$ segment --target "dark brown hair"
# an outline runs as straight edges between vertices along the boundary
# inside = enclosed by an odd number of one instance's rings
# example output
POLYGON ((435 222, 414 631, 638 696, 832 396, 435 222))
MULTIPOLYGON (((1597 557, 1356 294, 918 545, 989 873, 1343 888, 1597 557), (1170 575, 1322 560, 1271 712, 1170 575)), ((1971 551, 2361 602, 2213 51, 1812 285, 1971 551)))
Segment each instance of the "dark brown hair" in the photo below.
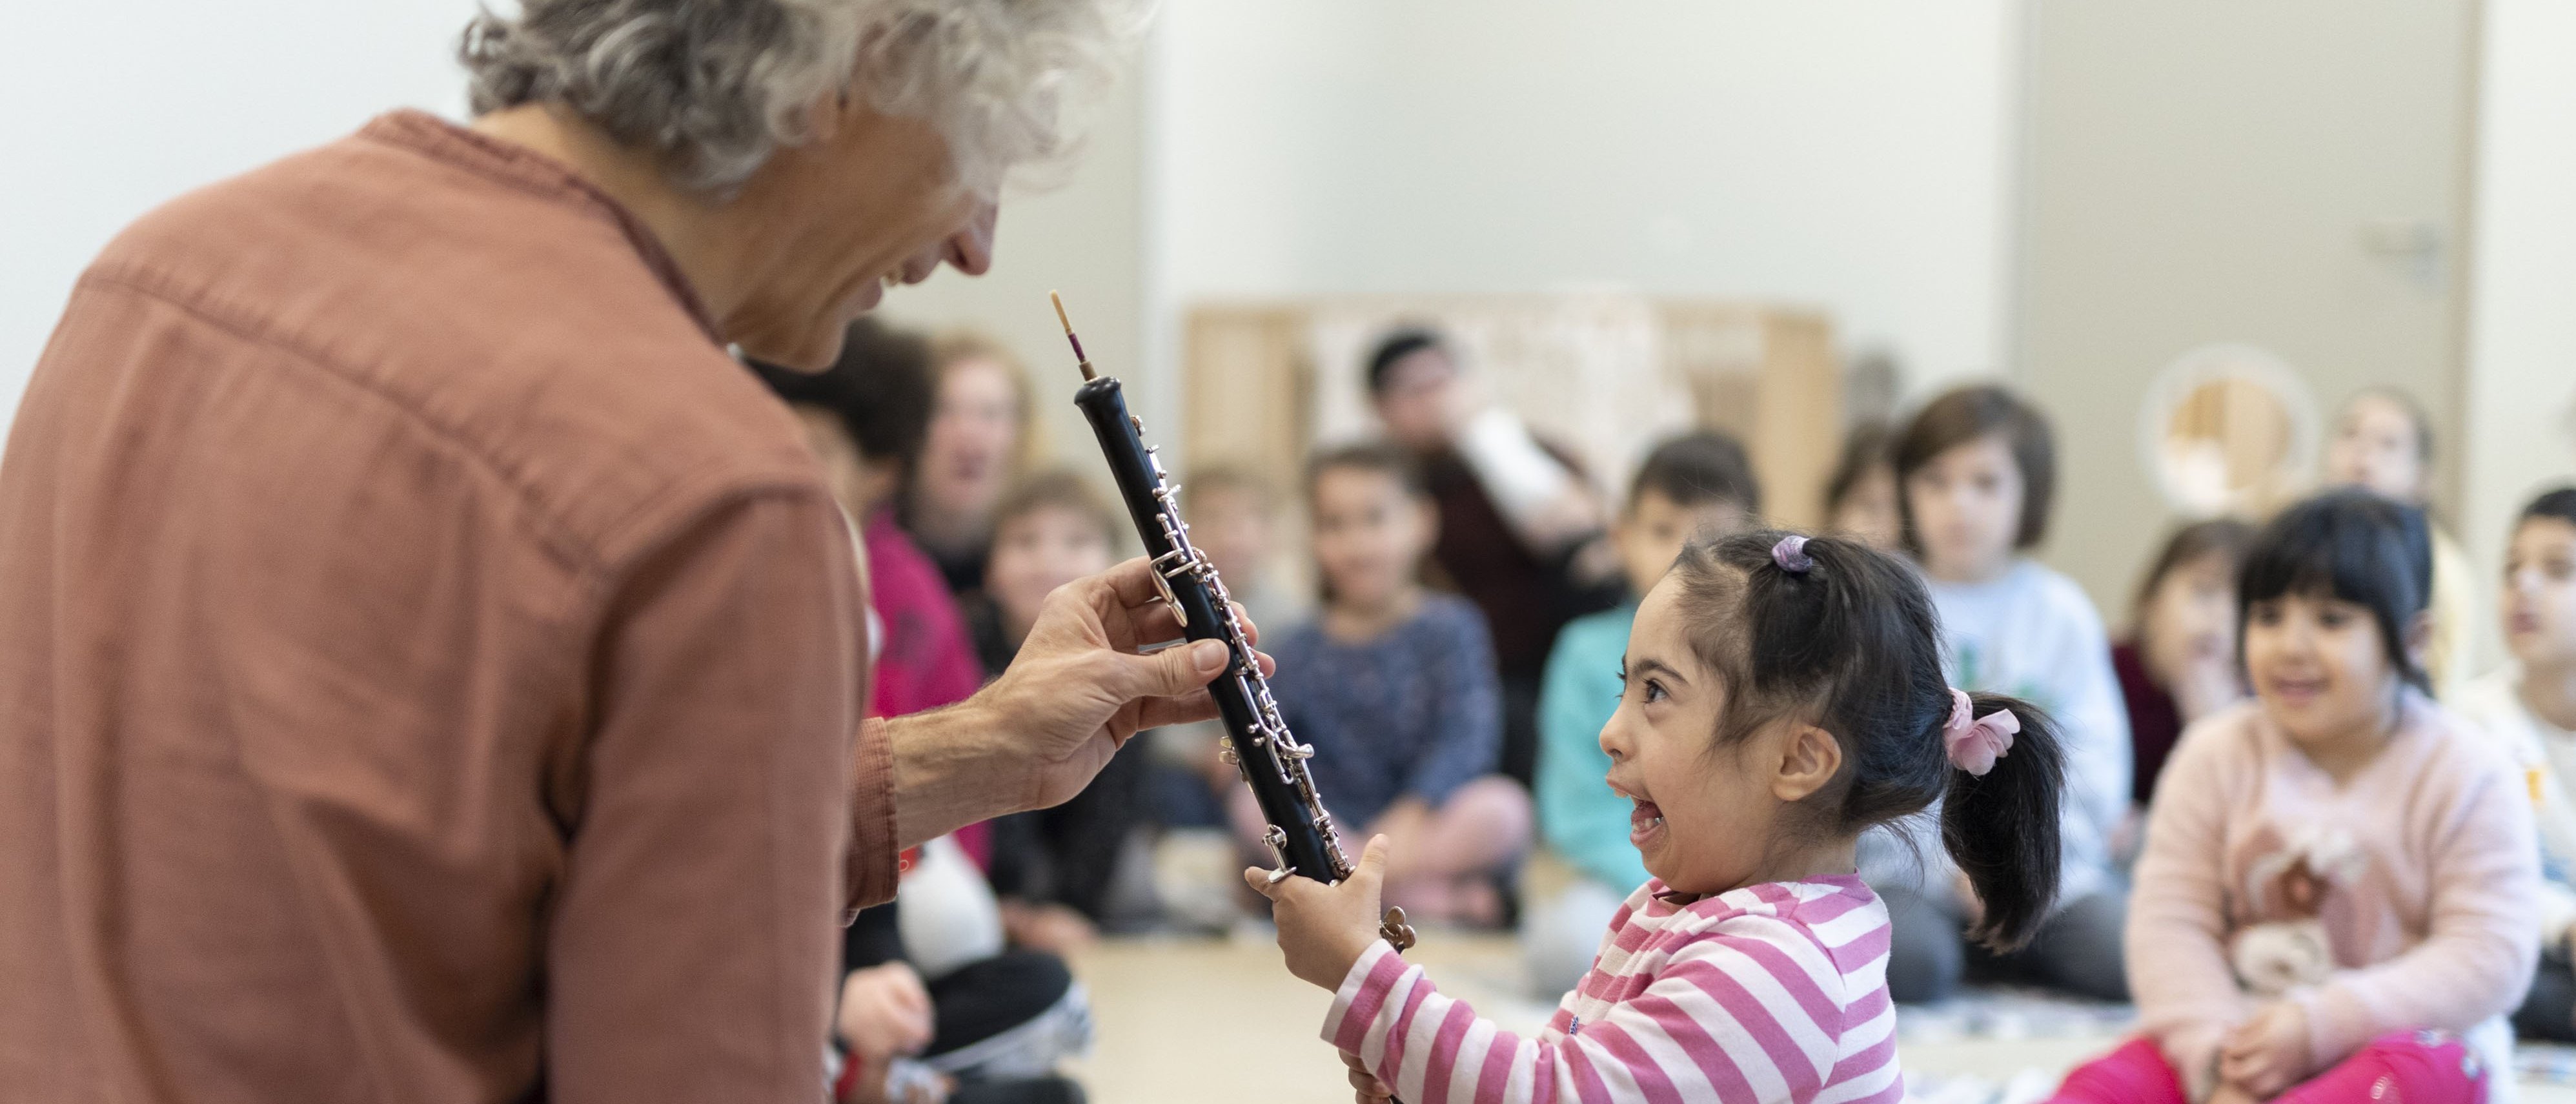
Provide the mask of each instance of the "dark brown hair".
POLYGON ((1899 503, 1906 547, 1920 553, 1912 510, 1903 488, 1913 475, 1943 452, 1991 436, 2003 438, 2022 478, 2024 490, 2014 548, 2027 549, 2043 541, 2052 509, 2055 471, 2053 433, 2045 417, 2010 390, 1997 384, 1957 388, 1933 400, 1910 421, 1893 445, 1892 458, 1899 486, 1899 503))
POLYGON ((999 499, 994 512, 992 532, 997 536, 1011 523, 1046 509, 1063 509, 1091 521, 1099 528, 1105 544, 1115 555, 1124 545, 1122 538, 1127 522, 1083 477, 1063 468, 1038 472, 1016 482, 999 499))
POLYGON ((930 343, 923 336, 861 317, 848 328, 839 358, 819 374, 755 362, 751 366, 772 391, 791 404, 816 407, 834 414, 864 459, 892 463, 906 476, 919 458, 935 404, 930 343))
POLYGON ((1182 495, 1185 506, 1192 496, 1233 491, 1252 497, 1258 509, 1267 512, 1275 508, 1278 501, 1278 490, 1271 480, 1249 466, 1226 462, 1217 462, 1193 468, 1184 479, 1182 495))
POLYGON ((1735 436, 1721 431, 1703 430, 1665 440, 1646 456, 1630 485, 1627 508, 1633 510, 1644 493, 1651 491, 1686 509, 1716 502, 1736 503, 1748 517, 1761 512, 1761 489, 1744 446, 1735 436))
POLYGON ((2255 532, 2251 524, 2232 518, 2219 518, 2183 526, 2171 534, 2141 579, 2132 600, 2132 610, 2142 613, 2168 575, 2209 555, 2227 556, 2231 578, 2242 564, 2255 532))
POLYGON ((1872 469, 1882 466, 1893 467, 1890 454, 1894 435, 1892 428, 1883 422, 1872 421, 1853 426, 1848 430, 1835 467, 1824 488, 1823 503, 1825 512, 1829 517, 1872 469))
POLYGON ((2429 678, 2409 653, 2405 638, 2413 619, 2428 607, 2432 582, 2432 557, 2429 530, 2423 511, 2357 488, 2322 493, 2285 509, 2262 529, 2248 550, 2239 578, 2238 603, 2240 663, 2244 628, 2254 605, 2288 595, 2336 599, 2366 607, 2377 625, 2387 661, 2405 682, 2430 694, 2429 678))
POLYGON ((1323 474, 1337 469, 1354 469, 1382 474, 1396 482, 1407 496, 1417 499, 1429 499, 1430 493, 1422 469, 1409 452, 1391 443, 1369 442, 1338 447, 1318 453, 1310 459, 1306 472, 1306 489, 1310 499, 1323 474))
POLYGON ((1768 530, 1686 545, 1674 569, 1695 655, 1724 682, 1726 706, 1715 741, 1722 748, 1777 720, 1795 719, 1829 732, 1844 752, 1838 779, 1807 800, 1837 837, 1916 814, 1939 800, 1943 845, 1974 887, 1985 909, 1970 935, 1992 948, 2007 949, 2028 942, 2055 898, 2060 868, 2059 813, 2064 771, 2058 730, 2049 715, 2026 702, 1998 695, 1970 694, 1975 717, 2008 710, 2021 724, 2009 752, 1980 777, 1958 769, 1948 760, 1944 733, 1954 702, 1942 669, 1937 613, 1915 569, 1852 539, 1812 538, 1803 545, 1806 568, 1794 572, 1774 560, 1774 549, 1787 533, 1768 530))
POLYGON ((2516 527, 2535 519, 2553 518, 2576 526, 2576 486, 2567 486, 2544 492, 2529 502, 2517 516, 2516 527))

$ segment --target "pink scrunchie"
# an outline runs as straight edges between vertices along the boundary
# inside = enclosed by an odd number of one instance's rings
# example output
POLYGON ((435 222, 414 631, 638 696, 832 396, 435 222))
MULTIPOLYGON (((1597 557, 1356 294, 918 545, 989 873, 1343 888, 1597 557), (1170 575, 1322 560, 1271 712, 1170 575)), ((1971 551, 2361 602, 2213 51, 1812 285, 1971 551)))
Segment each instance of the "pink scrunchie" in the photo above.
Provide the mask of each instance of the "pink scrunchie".
POLYGON ((1943 734, 1948 760, 1955 766, 1973 776, 1985 776, 1996 762, 2008 753, 2021 726, 2017 716, 2008 710, 1999 710, 1980 718, 1971 719, 1972 709, 1971 699, 1965 691, 1952 688, 1953 706, 1943 734))

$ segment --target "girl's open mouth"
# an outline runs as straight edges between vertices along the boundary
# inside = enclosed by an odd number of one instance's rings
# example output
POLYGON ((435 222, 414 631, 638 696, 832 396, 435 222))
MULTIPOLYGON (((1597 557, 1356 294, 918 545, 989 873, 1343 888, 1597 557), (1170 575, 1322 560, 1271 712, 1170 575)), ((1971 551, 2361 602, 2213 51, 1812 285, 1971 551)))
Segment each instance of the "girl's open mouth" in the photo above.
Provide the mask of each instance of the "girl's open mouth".
POLYGON ((1658 806, 1653 802, 1642 799, 1635 799, 1635 807, 1632 811, 1631 822, 1631 843, 1643 850, 1665 829, 1665 820, 1658 806))

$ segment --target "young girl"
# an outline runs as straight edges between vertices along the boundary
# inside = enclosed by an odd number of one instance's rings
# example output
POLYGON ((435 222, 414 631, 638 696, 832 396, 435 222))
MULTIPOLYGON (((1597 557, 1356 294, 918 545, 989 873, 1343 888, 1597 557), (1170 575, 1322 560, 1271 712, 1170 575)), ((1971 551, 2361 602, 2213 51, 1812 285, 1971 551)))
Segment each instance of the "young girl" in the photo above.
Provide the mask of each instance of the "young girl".
MULTIPOLYGON (((2113 861, 2111 840, 2129 809, 2132 759, 2129 730, 2100 617, 2080 587, 2022 554, 2043 540, 2055 483, 2053 437, 2043 416, 2005 388, 1976 385, 1948 392, 1926 405, 1893 443, 1906 545, 1917 557, 1941 622, 1945 667, 1953 683, 1972 691, 2006 693, 2032 701, 2056 717, 2064 737, 2069 789, 2061 805, 2063 852, 2058 908, 2023 952, 1978 964, 2005 976, 2114 1001, 2128 996, 2118 949, 2126 895, 2113 861)), ((1967 969, 1971 952, 1960 936, 1981 906, 1924 840, 1909 849, 1883 837, 1871 841, 1863 872, 1888 900, 1896 931, 1890 978, 1899 1001, 1937 1000, 1949 994, 1967 969)))
POLYGON ((1295 975, 1336 992, 1323 1035, 1343 1051, 1361 1100, 1538 1101, 1624 1099, 1715 1101, 1898 1101, 1903 1095, 1885 979, 1889 918, 1874 893, 1853 874, 1860 832, 1943 801, 1942 838, 1987 905, 1975 934, 1998 947, 2025 940, 2046 913, 2057 878, 2059 754, 2051 721, 2018 701, 1951 690, 1942 677, 1934 611, 1909 568, 1854 541, 1768 532, 1691 545, 1640 606, 1624 659, 1624 693, 1599 742, 1612 759, 1607 782, 1634 802, 1631 839, 1652 875, 1614 919, 1593 967, 1536 1038, 1518 1038, 1437 991, 1377 936, 1379 879, 1390 845, 1372 838, 1353 877, 1334 886, 1247 870, 1247 879, 1275 900, 1280 942, 1295 975))
POLYGON ((2113 648, 2113 664, 2127 708, 2133 746, 2132 795, 2135 806, 2142 810, 2151 800, 2155 782, 2185 726, 2238 701, 2245 694, 2236 656, 2235 580, 2252 531, 2244 522, 2218 518, 2181 527, 2168 539, 2139 585, 2133 604, 2131 638, 2113 648))
POLYGON ((2523 768, 2536 808, 2544 883, 2538 930, 2544 957, 2529 994, 2513 1021, 2521 1036, 2576 1042, 2576 974, 2570 974, 2570 933, 2576 926, 2576 769, 2576 486, 2546 492, 2525 506, 2515 526, 2503 576, 2502 612, 2506 640, 2516 663, 2468 685, 2460 696, 2460 711, 2483 726, 2523 768))
POLYGON ((2146 1036, 2071 1074, 2057 1099, 2086 1102, 2397 1101, 2420 1104, 2499 1098, 2511 1085, 2505 1014, 2527 985, 2536 955, 2538 881, 2524 781, 2487 741, 2426 696, 2421 666, 2431 559, 2420 513, 2369 493, 2345 490, 2292 506, 2264 529, 2249 552, 2239 585, 2242 652, 2255 697, 2193 726, 2168 764, 2149 823, 2128 933, 2128 962, 2146 1036))
MULTIPOLYGON (((1406 854, 1388 873, 1390 897, 1428 919, 1493 925, 1504 918, 1500 882, 1527 849, 1533 825, 1529 797, 1517 782, 1497 774, 1501 704, 1493 651, 1482 617, 1463 598, 1426 591, 1416 576, 1437 535, 1436 513, 1409 457, 1387 446, 1359 446, 1323 454, 1312 463, 1309 480, 1314 552, 1326 592, 1318 620, 1285 632, 1271 649, 1280 673, 1271 683, 1291 730, 1317 750, 1308 766, 1329 809, 1341 824, 1396 838, 1406 854)), ((1236 833, 1256 849, 1263 822, 1247 788, 1236 786, 1229 797, 1236 833)))

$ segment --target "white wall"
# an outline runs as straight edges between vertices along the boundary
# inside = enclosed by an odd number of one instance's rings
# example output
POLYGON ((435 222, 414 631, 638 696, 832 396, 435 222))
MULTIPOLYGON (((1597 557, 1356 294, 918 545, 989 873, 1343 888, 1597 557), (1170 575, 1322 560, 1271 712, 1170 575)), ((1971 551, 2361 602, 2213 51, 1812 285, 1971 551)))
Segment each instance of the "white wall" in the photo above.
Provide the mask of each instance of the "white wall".
MULTIPOLYGON (((2460 536, 2481 573, 2498 569, 2511 517, 2536 489, 2576 481, 2576 65, 2576 7, 2559 0, 2486 0, 2475 204, 2477 215, 2470 278, 2465 499, 2460 536)), ((2500 657, 2493 615, 2482 609, 2481 631, 2487 657, 2500 657)))
POLYGON ((1569 5, 1548 0, 1316 0, 1255 4, 1173 0, 1165 5, 1152 162, 1162 202, 1154 234, 1163 312, 1202 298, 1342 292, 1493 292, 1614 284, 1660 294, 1741 296, 1822 306, 1833 313, 1846 347, 1889 346, 1920 382, 1995 367, 2000 360, 2015 13, 2011 0, 1921 4, 1898 0, 1838 0, 1792 4, 1738 0, 1643 0, 1613 5, 1569 5))
POLYGON ((346 133, 388 107, 415 106, 457 117, 463 110, 463 75, 451 58, 457 34, 475 9, 474 0, 268 0, 214 4, 184 0, 93 0, 12 5, 0 53, 0 148, 8 151, 8 169, 0 175, 0 426, 5 426, 75 278, 101 246, 129 221, 179 193, 346 133))

